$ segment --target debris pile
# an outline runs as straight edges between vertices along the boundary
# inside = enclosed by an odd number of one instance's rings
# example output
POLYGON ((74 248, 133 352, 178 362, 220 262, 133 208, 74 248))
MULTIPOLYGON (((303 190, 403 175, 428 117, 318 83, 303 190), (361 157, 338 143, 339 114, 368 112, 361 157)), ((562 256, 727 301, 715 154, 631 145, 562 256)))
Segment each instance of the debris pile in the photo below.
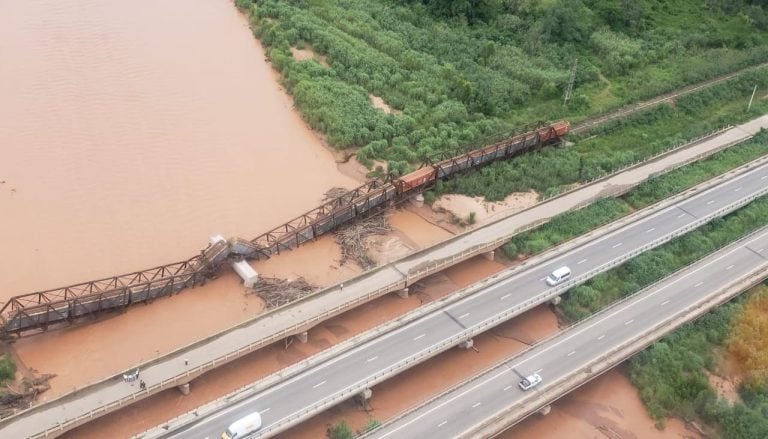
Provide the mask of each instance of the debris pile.
POLYGON ((366 219, 354 222, 341 228, 335 232, 337 243, 341 246, 342 252, 341 265, 349 260, 353 260, 366 270, 376 265, 375 261, 367 254, 368 247, 365 241, 365 238, 376 235, 385 235, 392 230, 385 215, 377 215, 366 219))
POLYGON ((309 294, 317 289, 317 287, 308 283, 306 280, 300 277, 294 280, 289 280, 277 278, 261 277, 251 290, 264 300, 268 309, 275 308, 299 299, 309 294))
POLYGON ((31 378, 25 377, 19 382, 11 383, 4 386, 0 391, 0 419, 10 416, 22 410, 29 408, 38 395, 43 392, 50 389, 49 380, 57 375, 53 374, 39 374, 31 368, 33 375, 31 378))

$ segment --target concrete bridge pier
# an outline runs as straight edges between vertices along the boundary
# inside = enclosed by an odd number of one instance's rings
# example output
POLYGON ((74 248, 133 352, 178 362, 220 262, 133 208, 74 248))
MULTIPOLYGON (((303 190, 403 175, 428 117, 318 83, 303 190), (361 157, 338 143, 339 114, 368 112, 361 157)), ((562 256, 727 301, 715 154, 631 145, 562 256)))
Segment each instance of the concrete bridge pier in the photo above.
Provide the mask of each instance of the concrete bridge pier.
POLYGON ((491 250, 483 253, 482 254, 483 257, 490 261, 493 261, 494 259, 495 254, 495 250, 491 250))
POLYGON ((559 305, 561 302, 561 296, 557 296, 551 299, 550 299, 549 303, 555 306, 559 305))
POLYGON ((473 339, 469 339, 460 343, 458 346, 463 349, 472 349, 474 346, 473 339))
POLYGON ((361 406, 365 411, 370 410, 369 401, 372 396, 372 390, 369 388, 365 388, 359 393, 354 397, 355 402, 361 406))
POLYGON ((401 298, 405 299, 409 297, 409 288, 407 287, 404 288, 396 291, 397 295, 401 298))
POLYGON ((295 336, 298 341, 302 343, 307 343, 308 341, 308 331, 305 331, 300 333, 295 336))
POLYGON ((544 416, 548 415, 551 411, 551 405, 547 405, 547 406, 541 408, 538 412, 540 415, 544 416))
POLYGON ((184 384, 180 384, 178 387, 178 388, 183 395, 188 395, 190 392, 190 383, 186 383, 184 384))

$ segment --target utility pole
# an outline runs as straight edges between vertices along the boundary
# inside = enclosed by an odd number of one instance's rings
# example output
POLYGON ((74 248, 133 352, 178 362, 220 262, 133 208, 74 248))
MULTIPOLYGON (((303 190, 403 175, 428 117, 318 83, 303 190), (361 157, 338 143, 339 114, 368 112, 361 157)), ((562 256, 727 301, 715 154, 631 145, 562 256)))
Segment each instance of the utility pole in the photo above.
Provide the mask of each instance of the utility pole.
POLYGON ((571 98, 573 87, 574 85, 578 59, 575 59, 571 69, 569 82, 565 91, 564 102, 564 106, 567 105, 568 100, 571 98))
POLYGON ((753 92, 748 105, 747 112, 749 112, 751 108, 756 91, 757 87, 757 85, 755 85, 753 91, 753 92))

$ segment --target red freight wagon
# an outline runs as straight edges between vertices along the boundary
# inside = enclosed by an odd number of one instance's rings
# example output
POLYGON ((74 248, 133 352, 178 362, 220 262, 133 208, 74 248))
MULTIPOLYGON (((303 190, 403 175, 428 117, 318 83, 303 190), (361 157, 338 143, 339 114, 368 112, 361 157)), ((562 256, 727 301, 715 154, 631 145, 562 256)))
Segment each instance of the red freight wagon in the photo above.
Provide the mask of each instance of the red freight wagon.
POLYGON ((402 194, 411 190, 422 186, 426 183, 435 180, 436 176, 436 168, 429 166, 417 170, 401 177, 394 182, 397 189, 398 194, 402 194))

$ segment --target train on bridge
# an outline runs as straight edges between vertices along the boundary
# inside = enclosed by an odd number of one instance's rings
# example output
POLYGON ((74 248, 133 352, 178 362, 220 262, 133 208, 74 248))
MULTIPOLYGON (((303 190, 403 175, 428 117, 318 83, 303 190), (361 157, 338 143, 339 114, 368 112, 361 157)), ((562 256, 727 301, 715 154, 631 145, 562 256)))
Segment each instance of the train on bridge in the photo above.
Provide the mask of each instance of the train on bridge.
POLYGON ((202 284, 216 275, 222 265, 228 262, 236 263, 245 259, 258 260, 289 250, 331 231, 352 220, 371 215, 433 187, 438 181, 449 179, 461 173, 500 159, 510 158, 558 141, 570 131, 569 121, 560 121, 539 126, 496 143, 452 157, 425 163, 418 169, 402 176, 374 180, 350 191, 252 240, 233 238, 228 241, 223 239, 212 239, 209 246, 190 259, 137 272, 82 283, 66 287, 14 296, 0 308, 0 333, 5 336, 18 335, 25 331, 40 329, 45 330, 52 324, 68 323, 82 317, 95 315, 105 311, 121 309, 134 303, 145 302, 202 284))

